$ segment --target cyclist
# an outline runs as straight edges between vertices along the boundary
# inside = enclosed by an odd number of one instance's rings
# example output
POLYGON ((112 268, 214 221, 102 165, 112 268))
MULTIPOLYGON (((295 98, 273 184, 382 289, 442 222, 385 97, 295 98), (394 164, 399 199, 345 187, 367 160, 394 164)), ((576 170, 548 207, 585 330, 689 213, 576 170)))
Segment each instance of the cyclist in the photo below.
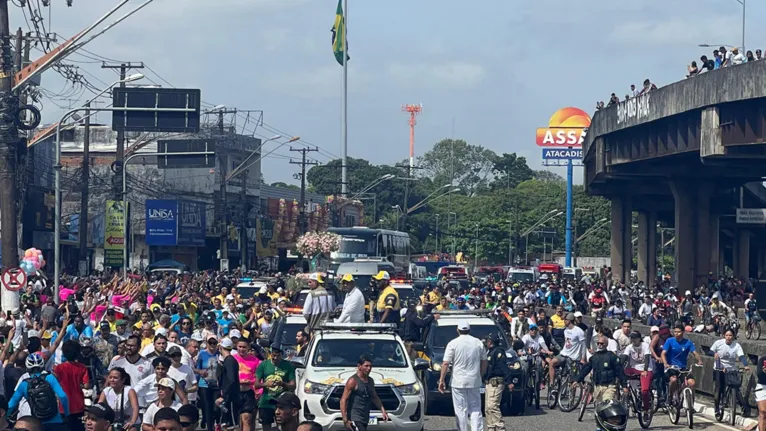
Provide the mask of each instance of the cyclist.
MULTIPOLYGON (((714 370, 714 379, 716 383, 715 409, 717 414, 720 413, 720 402, 727 385, 726 378, 726 373, 733 371, 736 373, 737 364, 737 360, 741 360, 742 366, 747 366, 747 360, 742 348, 734 339, 735 335, 732 329, 728 329, 725 333, 724 338, 714 342, 710 349, 714 354, 715 365, 714 370)), ((739 389, 735 390, 738 403, 744 405, 739 389)), ((739 374, 735 376, 739 379, 739 374)))
POLYGON ((64 418, 69 416, 69 405, 67 396, 55 376, 44 371, 45 362, 42 356, 36 352, 27 356, 25 363, 27 372, 29 376, 18 385, 8 403, 8 412, 14 411, 19 405, 23 398, 30 406, 32 416, 41 420, 45 430, 63 431, 68 428, 64 418), (34 396, 30 400, 30 383, 33 388, 34 396), (44 383, 39 383, 39 379, 43 379, 49 387, 46 391, 44 383), (60 412, 59 402, 61 406, 60 412))
POLYGON ((751 318, 754 318, 757 323, 760 319, 760 315, 758 314, 758 310, 756 300, 754 296, 754 293, 750 293, 748 299, 746 299, 744 303, 746 324, 749 324, 751 318))
POLYGON ((586 354, 587 350, 585 344, 585 335, 583 331, 574 324, 575 317, 573 313, 569 313, 565 318, 564 345, 559 355, 552 359, 549 369, 549 381, 550 387, 553 387, 555 372, 557 365, 571 361, 579 361, 584 364, 586 363, 586 354))
POLYGON ((647 411, 650 407, 650 392, 654 365, 651 356, 651 351, 648 343, 643 340, 641 334, 636 331, 630 332, 630 344, 624 349, 624 355, 628 357, 627 367, 625 371, 626 375, 640 375, 640 380, 642 399, 642 407, 647 411))
MULTIPOLYGON (((546 355, 551 355, 552 353, 548 348, 548 347, 543 336, 539 334, 539 330, 537 325, 533 323, 529 325, 529 331, 520 339, 524 344, 525 353, 532 354, 542 353, 546 355)), ((538 356, 536 359, 537 366, 542 367, 542 359, 538 356)), ((544 361, 549 362, 548 357, 544 361)))
MULTIPOLYGON (((693 342, 684 337, 684 326, 681 322, 675 325, 673 332, 675 337, 668 338, 663 347, 661 358, 663 363, 670 367, 676 367, 679 369, 667 368, 666 372, 669 377, 669 386, 668 395, 675 393, 677 378, 680 375, 679 370, 683 370, 686 368, 689 353, 693 353, 698 365, 702 366, 702 360, 693 342)), ((694 396, 695 382, 693 378, 689 376, 686 381, 688 386, 692 391, 692 396, 694 396)))
POLYGON ((599 317, 598 315, 603 312, 605 306, 610 305, 607 297, 603 295, 602 289, 597 288, 590 294, 588 299, 591 305, 591 313, 592 317, 599 317))
POLYGON ((609 342, 607 337, 602 335, 597 341, 597 349, 590 359, 583 367, 578 376, 576 376, 577 382, 582 383, 588 374, 593 371, 594 398, 597 404, 611 400, 617 399, 617 392, 615 381, 619 380, 622 385, 624 392, 628 392, 627 382, 621 361, 616 354, 606 349, 609 342))

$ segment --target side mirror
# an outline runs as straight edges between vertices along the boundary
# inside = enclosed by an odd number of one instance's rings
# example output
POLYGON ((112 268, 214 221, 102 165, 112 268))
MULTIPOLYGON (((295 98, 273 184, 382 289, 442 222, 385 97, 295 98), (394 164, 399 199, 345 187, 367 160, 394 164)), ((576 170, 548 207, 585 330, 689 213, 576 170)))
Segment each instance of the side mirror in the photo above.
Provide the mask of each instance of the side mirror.
POLYGON ((417 352, 423 352, 425 351, 425 347, 423 343, 419 343, 419 342, 417 343, 412 343, 412 349, 417 352))
POLYGON ((430 366, 430 362, 423 359, 418 358, 413 361, 413 369, 416 371, 423 371, 427 370, 430 366))
POLYGON ((296 357, 292 359, 291 358, 290 363, 297 369, 305 369, 305 363, 302 357, 296 357))

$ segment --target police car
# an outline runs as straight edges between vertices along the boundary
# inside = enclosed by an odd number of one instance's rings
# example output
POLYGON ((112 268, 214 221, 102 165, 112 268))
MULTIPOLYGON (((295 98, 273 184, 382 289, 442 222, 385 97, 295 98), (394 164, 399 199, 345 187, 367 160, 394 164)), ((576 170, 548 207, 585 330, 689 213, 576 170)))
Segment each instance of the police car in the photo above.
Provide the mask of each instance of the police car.
MULTIPOLYGON (((438 410, 450 409, 452 405, 451 395, 448 390, 442 395, 438 390, 442 362, 447 344, 458 336, 457 331, 458 322, 465 321, 470 325, 470 335, 483 341, 491 334, 496 334, 500 339, 500 345, 506 352, 514 381, 514 389, 512 393, 506 388, 501 405, 504 415, 515 415, 522 414, 524 410, 524 375, 521 362, 513 350, 510 342, 502 329, 491 316, 492 310, 450 310, 438 311, 434 310, 433 314, 439 314, 439 319, 434 321, 426 330, 424 337, 424 343, 415 343, 413 347, 421 358, 429 361, 429 367, 421 372, 421 379, 426 386, 427 412, 438 410)), ((449 390, 450 372, 445 377, 446 386, 449 390)), ((484 393, 483 386, 480 392, 484 393)))
POLYGON ((376 391, 389 416, 390 421, 383 421, 381 412, 372 406, 369 421, 369 429, 381 429, 421 431, 424 425, 425 405, 425 394, 416 373, 427 368, 428 362, 421 360, 410 360, 403 342, 395 332, 396 326, 391 324, 326 323, 320 327, 311 341, 304 358, 295 358, 291 361, 296 367, 296 394, 302 401, 300 420, 311 420, 317 422, 326 430, 339 430, 344 429, 340 407, 340 401, 347 380, 357 372, 358 359, 364 355, 369 357, 373 364, 370 376, 374 379, 376 391))

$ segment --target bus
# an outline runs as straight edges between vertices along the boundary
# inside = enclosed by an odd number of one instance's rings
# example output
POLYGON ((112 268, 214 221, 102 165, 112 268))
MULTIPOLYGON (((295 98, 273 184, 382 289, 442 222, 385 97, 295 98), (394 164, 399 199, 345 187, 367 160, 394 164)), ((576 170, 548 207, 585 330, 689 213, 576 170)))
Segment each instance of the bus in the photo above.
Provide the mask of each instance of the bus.
POLYGON ((409 270, 410 254, 410 239, 408 233, 381 229, 374 229, 366 227, 332 227, 327 230, 341 236, 339 250, 330 254, 330 270, 335 271, 340 264, 346 262, 352 262, 356 259, 363 258, 384 258, 393 264, 397 271, 405 274, 409 270))

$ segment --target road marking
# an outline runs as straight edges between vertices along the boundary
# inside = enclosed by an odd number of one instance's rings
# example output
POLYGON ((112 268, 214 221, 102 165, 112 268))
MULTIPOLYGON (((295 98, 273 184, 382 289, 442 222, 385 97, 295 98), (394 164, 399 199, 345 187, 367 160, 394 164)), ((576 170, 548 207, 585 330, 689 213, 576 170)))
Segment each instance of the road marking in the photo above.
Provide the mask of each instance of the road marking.
POLYGON ((741 429, 737 428, 709 419, 705 417, 701 417, 696 415, 694 417, 695 421, 701 421, 714 424, 715 425, 731 431, 741 431, 741 429))

